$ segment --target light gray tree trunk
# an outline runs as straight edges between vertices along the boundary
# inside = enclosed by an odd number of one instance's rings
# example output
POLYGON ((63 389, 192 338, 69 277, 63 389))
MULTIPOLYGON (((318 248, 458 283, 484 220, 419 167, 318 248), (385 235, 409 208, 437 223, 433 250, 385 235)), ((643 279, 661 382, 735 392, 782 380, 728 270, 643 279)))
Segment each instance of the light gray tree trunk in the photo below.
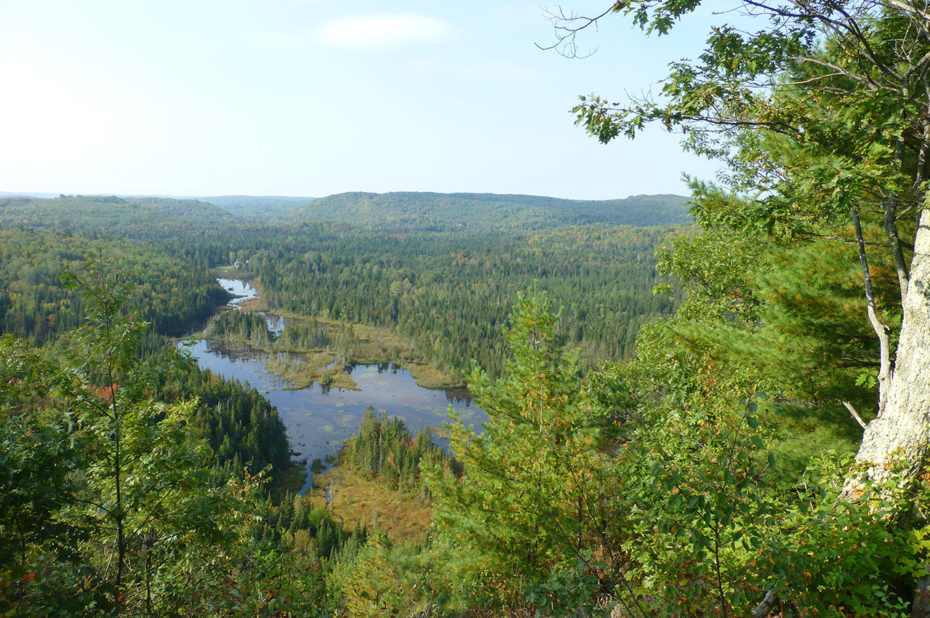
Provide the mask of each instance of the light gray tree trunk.
POLYGON ((930 448, 930 210, 924 210, 921 215, 916 238, 908 288, 903 305, 903 316, 894 369, 889 386, 886 406, 881 416, 867 425, 856 459, 861 474, 856 474, 848 480, 844 493, 851 498, 861 492, 865 479, 870 478, 879 482, 888 478, 890 464, 895 461, 904 466, 902 480, 912 479, 923 471, 930 448))
MULTIPOLYGON (((880 483, 892 481, 891 494, 904 490, 925 471, 930 450, 930 208, 921 213, 916 236, 910 278, 904 298, 902 323, 894 369, 889 383, 884 411, 866 427, 856 459, 856 467, 847 480, 843 493, 844 498, 855 499, 860 496, 868 479, 880 483), (901 475, 894 479, 890 476, 894 468, 901 475)), ((924 576, 917 582, 911 612, 911 618, 922 618, 930 616, 930 576, 924 576)))

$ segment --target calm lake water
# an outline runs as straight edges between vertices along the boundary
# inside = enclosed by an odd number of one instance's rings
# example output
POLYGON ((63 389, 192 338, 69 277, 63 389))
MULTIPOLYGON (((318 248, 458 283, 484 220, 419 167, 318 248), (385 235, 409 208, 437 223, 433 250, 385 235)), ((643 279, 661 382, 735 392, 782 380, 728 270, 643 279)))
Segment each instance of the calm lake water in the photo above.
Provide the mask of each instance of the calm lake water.
MULTIPOLYGON (((308 462, 308 478, 301 491, 308 489, 311 481, 309 465, 314 459, 324 460, 338 451, 346 439, 356 434, 365 410, 371 405, 379 415, 385 412, 401 418, 413 433, 425 427, 438 428, 447 420, 450 405, 466 425, 473 424, 476 430, 481 430, 486 414, 460 392, 421 388, 405 369, 389 364, 356 366, 350 371, 360 390, 323 389, 317 384, 305 389, 287 390, 292 385, 268 371, 265 364, 268 355, 241 345, 232 350, 219 341, 198 340, 189 350, 200 366, 226 378, 247 382, 262 393, 276 408, 286 427, 292 451, 308 462)), ((218 279, 221 286, 242 297, 230 303, 234 306, 258 295, 251 285, 238 280, 218 279)), ((286 327, 286 321, 279 316, 266 316, 270 327, 278 332, 286 327)))

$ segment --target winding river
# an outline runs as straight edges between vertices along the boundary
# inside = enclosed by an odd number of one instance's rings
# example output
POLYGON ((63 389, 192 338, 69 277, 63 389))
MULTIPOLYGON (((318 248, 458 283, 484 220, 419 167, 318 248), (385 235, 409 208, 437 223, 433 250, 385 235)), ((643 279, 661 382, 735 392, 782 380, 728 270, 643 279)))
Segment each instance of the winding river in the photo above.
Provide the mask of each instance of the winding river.
MULTIPOLYGON (((486 418, 485 413, 459 391, 426 389, 418 385, 406 369, 388 363, 376 365, 357 365, 350 372, 360 390, 322 389, 318 383, 309 388, 294 390, 287 381, 270 373, 266 367, 267 354, 246 348, 228 349, 220 342, 201 339, 188 349, 200 366, 226 378, 246 382, 261 392, 276 408, 286 427, 291 448, 299 460, 307 460, 307 477, 302 492, 309 488, 312 478, 309 467, 315 459, 324 463, 340 449, 345 440, 356 433, 366 409, 371 405, 379 415, 384 412, 401 418, 413 433, 425 427, 437 428, 447 420, 450 406, 455 410, 466 425, 473 424, 478 431, 486 418)), ((218 279, 219 283, 238 297, 229 304, 236 307, 246 301, 257 297, 257 290, 246 282, 232 279, 218 279)), ((287 326, 283 317, 266 315, 270 329, 279 333, 287 326)))

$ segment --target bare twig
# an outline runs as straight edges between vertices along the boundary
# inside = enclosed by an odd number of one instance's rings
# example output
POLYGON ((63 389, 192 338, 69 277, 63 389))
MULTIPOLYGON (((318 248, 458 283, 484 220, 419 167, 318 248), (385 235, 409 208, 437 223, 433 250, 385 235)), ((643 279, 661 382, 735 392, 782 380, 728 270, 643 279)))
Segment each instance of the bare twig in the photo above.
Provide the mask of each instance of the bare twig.
POLYGON ((843 404, 847 409, 853 417, 864 430, 866 427, 866 423, 865 423, 850 402, 844 401, 843 404))
POLYGON ((547 16, 552 24, 557 38, 553 44, 545 45, 535 44, 537 48, 547 51, 555 50, 562 55, 569 58, 581 58, 589 56, 595 52, 596 48, 584 54, 579 54, 576 42, 576 38, 578 33, 593 26, 596 28, 600 20, 616 10, 616 5, 614 4, 600 14, 593 17, 581 16, 573 14, 566 14, 560 6, 554 10, 546 9, 547 16))

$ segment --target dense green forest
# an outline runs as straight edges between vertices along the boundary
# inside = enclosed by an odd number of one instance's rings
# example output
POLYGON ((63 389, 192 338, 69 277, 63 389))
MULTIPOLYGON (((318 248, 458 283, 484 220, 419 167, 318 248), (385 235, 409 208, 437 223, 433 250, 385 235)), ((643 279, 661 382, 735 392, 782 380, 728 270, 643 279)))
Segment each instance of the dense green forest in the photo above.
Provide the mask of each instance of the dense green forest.
POLYGON ((195 200, 177 200, 161 198, 127 198, 112 196, 63 196, 53 199, 14 197, 0 198, 0 227, 25 226, 68 232, 80 232, 86 235, 115 235, 131 238, 148 240, 189 234, 231 223, 233 219, 232 215, 213 205, 195 200))
POLYGON ((346 223, 365 229, 376 229, 393 233, 432 232, 548 230, 568 226, 593 224, 647 226, 686 224, 691 221, 684 197, 675 195, 642 195, 613 200, 566 200, 541 196, 476 194, 405 193, 345 193, 318 198, 259 196, 230 196, 178 199, 151 197, 85 196, 61 196, 57 199, 0 195, 0 227, 24 225, 61 230, 149 239, 185 236, 234 225, 237 221, 252 224, 288 224, 316 221, 346 223))
MULTIPOLYGON (((593 368, 600 354, 616 359, 631 354, 635 330, 651 316, 670 312, 676 301, 650 293, 656 281, 654 247, 683 230, 601 226, 564 227, 540 232, 476 232, 465 235, 412 231, 400 235, 340 224, 303 223, 272 227, 236 222, 200 203, 160 199, 79 197, 51 199, 10 198, 5 204, 0 262, 2 276, 3 376, 5 500, 3 505, 4 611, 15 613, 178 613, 183 608, 245 608, 236 589, 250 578, 234 565, 260 559, 302 565, 321 574, 312 582, 280 573, 260 582, 259 608, 283 586, 295 589, 285 607, 339 610, 355 587, 348 565, 366 552, 366 530, 344 530, 332 512, 290 492, 300 483, 300 468, 291 462, 284 427, 273 408, 253 388, 216 377, 181 356, 165 337, 193 333, 228 297, 208 270, 239 260, 242 276, 255 278, 269 307, 300 316, 277 338, 258 315, 228 312, 209 322, 207 335, 250 342, 259 348, 296 350, 341 344, 335 321, 374 324, 403 334, 420 357, 465 374, 476 358, 496 372, 506 352, 502 329, 518 291, 532 287, 573 299, 563 323, 575 343, 586 342, 585 359, 593 368), (202 575, 197 566, 208 555, 217 577, 202 575), (323 330, 312 316, 328 320, 323 330)), ((428 431, 412 438, 398 420, 366 420, 344 460, 393 491, 406 492, 428 505, 431 494, 421 467, 437 466, 453 477, 460 468, 431 443, 428 431)))
POLYGON ((675 195, 640 195, 611 200, 568 200, 542 196, 457 193, 406 192, 402 193, 346 193, 317 198, 267 196, 225 196, 177 199, 153 197, 81 196, 61 196, 57 198, 40 198, 0 194, 0 226, 29 225, 47 228, 149 238, 173 236, 210 229, 239 221, 254 224, 284 224, 319 221, 348 223, 363 228, 399 233, 422 231, 434 232, 542 230, 589 224, 648 226, 686 224, 691 221, 684 197, 675 195))
POLYGON ((401 233, 412 231, 454 232, 469 231, 502 231, 550 229, 564 226, 593 224, 650 226, 689 223, 685 197, 672 195, 636 196, 618 200, 596 201, 569 200, 520 195, 470 194, 465 193, 447 194, 407 192, 382 194, 364 193, 348 193, 329 196, 315 200, 293 211, 290 216, 295 219, 347 222, 366 227, 401 233))
MULTIPOLYGON (((579 124, 602 142, 638 134, 649 122, 684 131, 685 147, 726 164, 717 184, 694 182, 690 206, 696 228, 657 229, 565 220, 553 228, 525 210, 519 230, 477 229, 451 234, 440 205, 433 219, 420 201, 395 193, 393 205, 409 207, 416 225, 386 209, 381 222, 294 222, 274 227, 229 222, 208 212, 185 228, 164 213, 148 227, 134 223, 121 202, 104 238, 96 208, 83 219, 28 215, 27 202, 15 200, 3 226, 34 225, 47 230, 5 229, 1 267, 5 293, 0 370, 0 612, 12 615, 171 615, 758 616, 930 616, 930 490, 927 471, 930 436, 930 202, 928 198, 930 18, 917 2, 751 3, 759 30, 714 27, 698 60, 672 64, 659 98, 619 102, 585 95, 575 110, 579 124), (326 495, 288 493, 289 458, 282 424, 258 392, 198 370, 161 337, 195 323, 224 293, 210 289, 210 268, 235 262, 259 284, 270 307, 301 315, 386 325, 411 338, 425 357, 461 371, 488 418, 480 434, 453 418, 442 433, 451 445, 444 452, 391 417, 367 414, 341 461, 385 495, 403 494, 431 514, 422 536, 404 538, 348 521, 326 495)), ((701 3, 672 0, 617 2, 599 18, 555 23, 566 54, 576 49, 573 38, 602 19, 625 16, 647 32, 664 35, 701 3)), ((213 327, 263 344, 273 337, 260 318, 227 317, 213 327)), ((364 213, 377 199, 347 193, 336 201, 364 213)))
POLYGON ((673 298, 652 295, 652 288, 659 282, 653 254, 656 246, 670 237, 668 228, 573 227, 539 234, 411 235, 400 238, 371 232, 334 232, 307 225, 290 232, 296 235, 284 242, 256 233, 236 254, 256 276, 268 305, 294 313, 391 327, 412 341, 414 348, 424 359, 458 372, 467 371, 472 360, 495 371, 500 367, 505 345, 500 332, 518 292, 532 287, 546 291, 564 305, 562 328, 581 350, 590 367, 597 359, 630 357, 638 327, 652 316, 670 313, 674 306, 673 298))
POLYGON ((266 224, 274 222, 286 221, 292 211, 310 202, 314 198, 279 196, 217 196, 197 198, 201 201, 209 203, 221 208, 235 217, 249 222, 266 224))
MULTIPOLYGON (((578 345, 589 368, 604 358, 618 359, 630 357, 638 328, 652 316, 667 314, 675 307, 675 299, 650 293, 659 280, 653 250, 673 233, 667 225, 686 220, 680 196, 648 196, 601 202, 575 202, 528 196, 506 196, 515 206, 503 228, 517 227, 517 231, 481 230, 464 234, 423 232, 418 213, 444 199, 468 199, 478 205, 482 217, 490 221, 502 203, 492 195, 403 194, 404 233, 367 230, 381 225, 371 212, 354 217, 358 226, 345 223, 303 223, 269 226, 238 222, 210 204, 155 198, 68 197, 55 199, 9 198, 0 213, 0 226, 27 226, 93 236, 109 235, 150 242, 204 270, 240 261, 243 276, 256 276, 269 309, 387 327, 408 338, 416 355, 448 372, 463 376, 473 360, 495 371, 501 364, 504 346, 501 330, 517 292, 533 287, 550 293, 566 306, 562 323, 572 342, 578 345), (590 219, 586 212, 597 212, 596 221, 631 221, 648 227, 573 226, 568 223, 590 219), (545 231, 519 231, 538 227, 536 211, 541 208, 557 214, 545 219, 545 231)), ((174 321, 158 309, 158 321, 174 321)), ((358 194, 364 205, 372 196, 358 194)), ((145 319, 156 319, 151 311, 145 319)))
POLYGON ((2 331, 41 345, 48 339, 70 331, 80 323, 83 315, 82 299, 78 293, 63 287, 59 278, 63 272, 80 264, 89 256, 120 272, 138 286, 139 292, 129 303, 128 309, 137 313, 139 318, 150 323, 158 334, 177 336, 191 332, 204 323, 217 304, 226 300, 228 294, 217 286, 212 276, 150 245, 111 239, 92 240, 85 236, 11 228, 0 230, 0 324, 2 331))

